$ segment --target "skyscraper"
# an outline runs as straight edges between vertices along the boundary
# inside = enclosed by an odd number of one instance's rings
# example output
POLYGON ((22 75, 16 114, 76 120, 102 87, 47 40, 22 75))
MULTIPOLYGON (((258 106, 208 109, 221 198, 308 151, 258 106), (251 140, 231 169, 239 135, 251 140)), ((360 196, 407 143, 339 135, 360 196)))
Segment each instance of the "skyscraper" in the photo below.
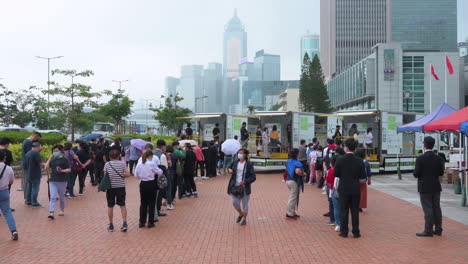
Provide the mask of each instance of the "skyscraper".
POLYGON ((369 55, 373 46, 378 43, 386 43, 390 38, 390 31, 387 30, 390 23, 391 9, 386 7, 391 6, 391 0, 374 0, 370 1, 354 0, 321 0, 321 41, 320 50, 324 75, 328 79, 334 74, 342 71, 369 55))
POLYGON ((280 55, 274 55, 265 53, 264 50, 256 51, 254 62, 254 67, 256 78, 256 80, 265 81, 280 81, 280 55))
POLYGON ((400 42, 404 51, 418 51, 451 52, 456 51, 457 29, 457 0, 447 0, 443 1, 437 0, 412 1, 404 0, 374 0, 370 1, 356 0, 321 0, 321 17, 320 48, 322 65, 325 77, 329 79, 334 75, 339 73, 371 54, 371 48, 378 43, 400 42))
POLYGON ((304 56, 307 53, 311 61, 314 57, 316 55, 320 56, 320 39, 318 35, 312 34, 307 33, 306 35, 302 36, 301 41, 301 48, 300 65, 302 65, 304 56))
POLYGON ((237 10, 235 10, 234 15, 228 22, 225 27, 224 37, 223 58, 223 72, 224 77, 229 78, 235 78, 239 76, 239 65, 242 59, 246 58, 247 54, 247 34, 245 30, 244 26, 240 20, 237 15, 237 10))
POLYGON ((195 112, 200 110, 197 104, 199 100, 196 99, 204 96, 203 84, 202 75, 203 70, 203 66, 199 65, 185 65, 181 67, 181 75, 179 87, 178 91, 179 95, 183 97, 183 99, 179 104, 195 112))
POLYGON ((180 79, 173 77, 166 77, 165 82, 165 95, 166 97, 175 96, 177 93, 177 88, 180 82, 180 79))
POLYGON ((219 63, 209 63, 203 74, 203 85, 204 95, 202 96, 207 96, 207 98, 199 99, 198 105, 199 104, 203 105, 202 111, 207 113, 214 112, 221 112, 222 106, 222 89, 223 85, 222 76, 222 65, 219 63))

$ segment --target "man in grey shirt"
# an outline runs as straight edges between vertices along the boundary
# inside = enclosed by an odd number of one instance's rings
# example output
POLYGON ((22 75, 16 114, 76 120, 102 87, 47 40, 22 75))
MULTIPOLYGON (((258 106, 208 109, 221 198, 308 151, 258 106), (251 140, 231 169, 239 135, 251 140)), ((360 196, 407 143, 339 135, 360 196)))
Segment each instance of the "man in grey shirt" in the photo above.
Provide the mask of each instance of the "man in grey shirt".
POLYGON ((301 138, 299 149, 298 160, 301 162, 304 169, 304 173, 305 173, 307 179, 305 180, 309 180, 309 167, 307 164, 307 151, 306 140, 302 139, 301 138))

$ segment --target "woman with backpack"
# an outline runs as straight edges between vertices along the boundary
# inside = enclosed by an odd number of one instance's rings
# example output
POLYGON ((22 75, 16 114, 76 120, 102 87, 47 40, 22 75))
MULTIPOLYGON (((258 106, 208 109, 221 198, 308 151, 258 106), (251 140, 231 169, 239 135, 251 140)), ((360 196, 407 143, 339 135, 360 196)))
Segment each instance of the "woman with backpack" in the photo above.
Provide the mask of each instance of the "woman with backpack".
POLYGON ((138 163, 135 170, 135 177, 140 180, 140 207, 139 228, 144 228, 147 222, 148 222, 147 228, 151 228, 155 227, 155 209, 157 192, 157 188, 156 179, 155 175, 160 176, 164 172, 158 167, 159 163, 159 159, 155 156, 151 150, 146 150, 143 154, 141 158, 141 162, 138 163))
POLYGON ((240 225, 246 225, 247 223, 246 219, 248 214, 248 206, 250 198, 251 190, 251 184, 256 181, 256 176, 253 164, 249 160, 249 151, 246 149, 240 149, 237 156, 238 160, 234 161, 228 171, 231 175, 228 187, 228 193, 232 198, 233 205, 239 215, 236 219, 236 223, 240 223, 240 225))

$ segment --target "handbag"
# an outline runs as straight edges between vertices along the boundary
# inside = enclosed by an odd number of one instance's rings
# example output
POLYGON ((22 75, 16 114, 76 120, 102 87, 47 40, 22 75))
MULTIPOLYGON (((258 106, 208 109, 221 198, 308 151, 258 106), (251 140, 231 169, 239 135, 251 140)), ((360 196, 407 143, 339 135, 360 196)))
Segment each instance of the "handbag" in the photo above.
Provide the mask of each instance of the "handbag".
MULTIPOLYGON (((240 186, 236 186, 235 181, 236 179, 234 178, 234 182, 231 185, 229 189, 229 193, 234 196, 238 198, 242 198, 245 194, 245 190, 244 186, 238 185, 240 186)), ((244 181, 246 168, 248 165, 246 160, 246 162, 244 166, 242 177, 242 181, 244 181)), ((235 177, 234 173, 233 176, 233 177, 235 177)))
MULTIPOLYGON (((112 189, 112 187, 110 177, 108 171, 106 171, 104 176, 99 184, 98 191, 101 192, 105 192, 110 189, 112 189)), ((108 162, 109 166, 123 179, 125 178, 112 166, 110 162, 108 162)))
POLYGON ((68 150, 67 156, 68 160, 72 160, 71 161, 71 167, 72 171, 76 173, 80 173, 83 169, 80 163, 77 161, 72 157, 71 156, 70 153, 71 150, 68 150), (69 158, 71 157, 71 158, 71 159, 69 158))
POLYGON ((165 166, 159 165, 159 168, 163 170, 163 174, 159 175, 160 176, 155 175, 157 187, 161 190, 165 190, 167 188, 168 184, 168 180, 166 175, 167 173, 167 168, 166 170, 165 166))

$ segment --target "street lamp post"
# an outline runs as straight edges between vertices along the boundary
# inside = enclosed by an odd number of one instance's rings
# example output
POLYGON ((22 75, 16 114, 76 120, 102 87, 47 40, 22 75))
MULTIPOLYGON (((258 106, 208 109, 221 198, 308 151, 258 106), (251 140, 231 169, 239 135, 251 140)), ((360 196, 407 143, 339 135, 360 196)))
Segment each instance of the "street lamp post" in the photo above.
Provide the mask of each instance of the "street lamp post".
POLYGON ((124 82, 128 82, 130 80, 112 80, 112 82, 116 82, 119 83, 119 90, 121 90, 122 83, 124 82))
MULTIPOLYGON (((195 111, 199 110, 198 109, 197 104, 198 101, 196 100, 202 100, 202 104, 203 103, 203 99, 208 98, 208 96, 203 96, 201 97, 196 97, 195 100, 195 111)), ((202 111, 203 113, 203 108, 202 111)))
POLYGON ((47 89, 48 93, 47 100, 47 112, 48 118, 47 123, 47 127, 49 130, 50 120, 50 93, 49 95, 50 87, 50 60, 62 58, 63 56, 50 57, 46 57, 36 56, 36 58, 43 59, 47 60, 48 70, 48 76, 47 89))
POLYGON ((411 93, 409 92, 404 92, 404 96, 406 103, 406 112, 409 112, 409 100, 411 96, 411 93))

